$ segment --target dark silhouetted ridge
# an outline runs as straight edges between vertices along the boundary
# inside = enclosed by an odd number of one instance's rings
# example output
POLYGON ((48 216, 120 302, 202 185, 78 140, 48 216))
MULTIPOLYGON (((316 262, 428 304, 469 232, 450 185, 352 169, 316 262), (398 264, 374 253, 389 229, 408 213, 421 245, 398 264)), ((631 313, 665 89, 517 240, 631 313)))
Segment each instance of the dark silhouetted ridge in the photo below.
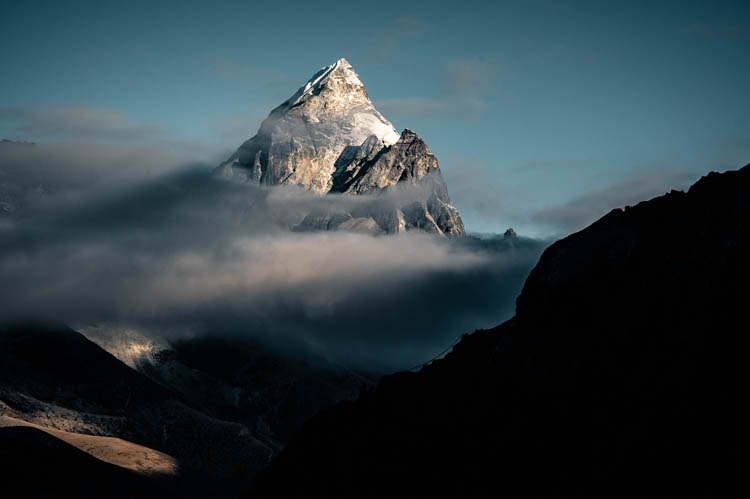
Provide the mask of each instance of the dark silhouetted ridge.
POLYGON ((516 316, 499 327, 465 336, 449 355, 416 373, 400 373, 383 378, 376 389, 351 402, 326 410, 313 419, 256 482, 257 497, 747 497, 750 493, 750 433, 746 395, 750 372, 750 321, 747 314, 750 244, 750 165, 740 170, 705 176, 687 192, 673 192, 622 210, 615 210, 587 228, 547 248, 518 298, 516 316))

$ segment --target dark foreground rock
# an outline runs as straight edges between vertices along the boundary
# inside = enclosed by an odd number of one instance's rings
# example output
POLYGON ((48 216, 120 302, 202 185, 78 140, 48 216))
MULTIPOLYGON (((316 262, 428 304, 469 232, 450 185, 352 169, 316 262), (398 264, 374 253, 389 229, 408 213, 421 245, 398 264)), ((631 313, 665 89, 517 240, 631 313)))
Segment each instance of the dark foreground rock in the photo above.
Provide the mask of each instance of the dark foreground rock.
POLYGON ((159 497, 172 492, 166 482, 157 478, 147 477, 101 461, 78 449, 40 430, 26 427, 2 427, 0 431, 0 475, 4 492, 16 497, 95 498, 107 497, 124 499, 134 497, 159 497))
POLYGON ((705 176, 686 193, 674 192, 624 210, 615 210, 586 229, 551 245, 531 274, 517 303, 517 316, 496 328, 466 336, 447 357, 414 373, 405 372, 383 378, 378 387, 355 401, 322 411, 256 481, 255 497, 743 497, 750 495, 750 412, 745 401, 750 374, 750 320, 747 315, 750 243, 750 165, 741 170, 705 176))

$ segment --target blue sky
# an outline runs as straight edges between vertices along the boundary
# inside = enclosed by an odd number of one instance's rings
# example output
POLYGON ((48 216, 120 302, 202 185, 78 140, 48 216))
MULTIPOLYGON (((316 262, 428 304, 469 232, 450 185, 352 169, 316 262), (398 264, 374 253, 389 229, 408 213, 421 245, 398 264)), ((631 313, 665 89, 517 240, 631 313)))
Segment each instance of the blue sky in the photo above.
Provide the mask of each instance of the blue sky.
POLYGON ((595 2, 518 0, 494 2, 103 2, 3 2, 0 24, 0 137, 22 140, 128 144, 135 148, 148 144, 183 149, 211 163, 254 133, 263 117, 321 67, 345 56, 358 72, 376 106, 400 129, 407 127, 419 132, 438 156, 452 196, 470 231, 501 231, 510 226, 530 235, 559 234, 574 230, 610 208, 687 185, 708 171, 735 168, 750 162, 750 4, 746 2, 595 2))

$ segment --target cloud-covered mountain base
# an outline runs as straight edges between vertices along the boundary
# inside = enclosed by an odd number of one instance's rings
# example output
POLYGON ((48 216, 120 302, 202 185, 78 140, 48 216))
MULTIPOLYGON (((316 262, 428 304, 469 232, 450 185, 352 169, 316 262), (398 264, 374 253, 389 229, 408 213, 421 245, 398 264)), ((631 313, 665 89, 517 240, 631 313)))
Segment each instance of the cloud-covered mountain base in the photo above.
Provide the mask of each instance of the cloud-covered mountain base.
POLYGON ((249 337, 296 351, 311 351, 339 364, 377 371, 405 368, 430 358, 450 344, 458 333, 493 325, 509 317, 523 281, 544 247, 544 242, 519 238, 449 239, 414 231, 395 236, 375 236, 353 232, 307 232, 296 230, 306 215, 378 206, 416 193, 397 190, 378 196, 317 195, 291 187, 264 188, 235 184, 208 174, 208 168, 167 168, 160 174, 133 167, 123 172, 121 156, 109 164, 105 154, 95 169, 88 157, 84 171, 64 163, 55 168, 55 157, 49 154, 43 170, 56 172, 54 185, 47 187, 41 171, 23 159, 24 150, 38 160, 39 150, 27 145, 2 148, 13 151, 13 161, 2 161, 2 178, 13 179, 15 190, 33 188, 41 195, 25 196, 22 207, 2 216, 0 227, 0 298, 3 318, 50 317, 83 327, 98 324, 126 325, 149 337, 171 341, 207 334, 249 337), (121 181, 80 181, 96 169, 98 179, 111 175, 121 181))

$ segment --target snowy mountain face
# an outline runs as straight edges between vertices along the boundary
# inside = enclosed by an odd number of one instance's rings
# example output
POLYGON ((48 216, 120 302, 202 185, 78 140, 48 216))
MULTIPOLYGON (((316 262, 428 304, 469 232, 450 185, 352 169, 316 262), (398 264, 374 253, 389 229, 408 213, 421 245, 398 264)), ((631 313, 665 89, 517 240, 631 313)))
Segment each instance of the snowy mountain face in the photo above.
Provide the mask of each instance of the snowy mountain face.
POLYGON ((299 228, 308 230, 327 229, 361 230, 379 233, 396 233, 414 229, 459 236, 464 234, 463 223, 457 211, 450 203, 446 185, 441 176, 437 159, 418 135, 407 128, 400 136, 391 123, 376 110, 352 66, 343 58, 318 72, 290 98, 273 110, 262 124, 257 134, 241 145, 237 151, 216 170, 223 176, 237 181, 271 185, 294 184, 321 194, 331 193, 380 195, 393 192, 394 187, 411 186, 413 192, 423 194, 412 196, 391 196, 386 204, 380 203, 377 209, 358 213, 310 214, 299 228))

